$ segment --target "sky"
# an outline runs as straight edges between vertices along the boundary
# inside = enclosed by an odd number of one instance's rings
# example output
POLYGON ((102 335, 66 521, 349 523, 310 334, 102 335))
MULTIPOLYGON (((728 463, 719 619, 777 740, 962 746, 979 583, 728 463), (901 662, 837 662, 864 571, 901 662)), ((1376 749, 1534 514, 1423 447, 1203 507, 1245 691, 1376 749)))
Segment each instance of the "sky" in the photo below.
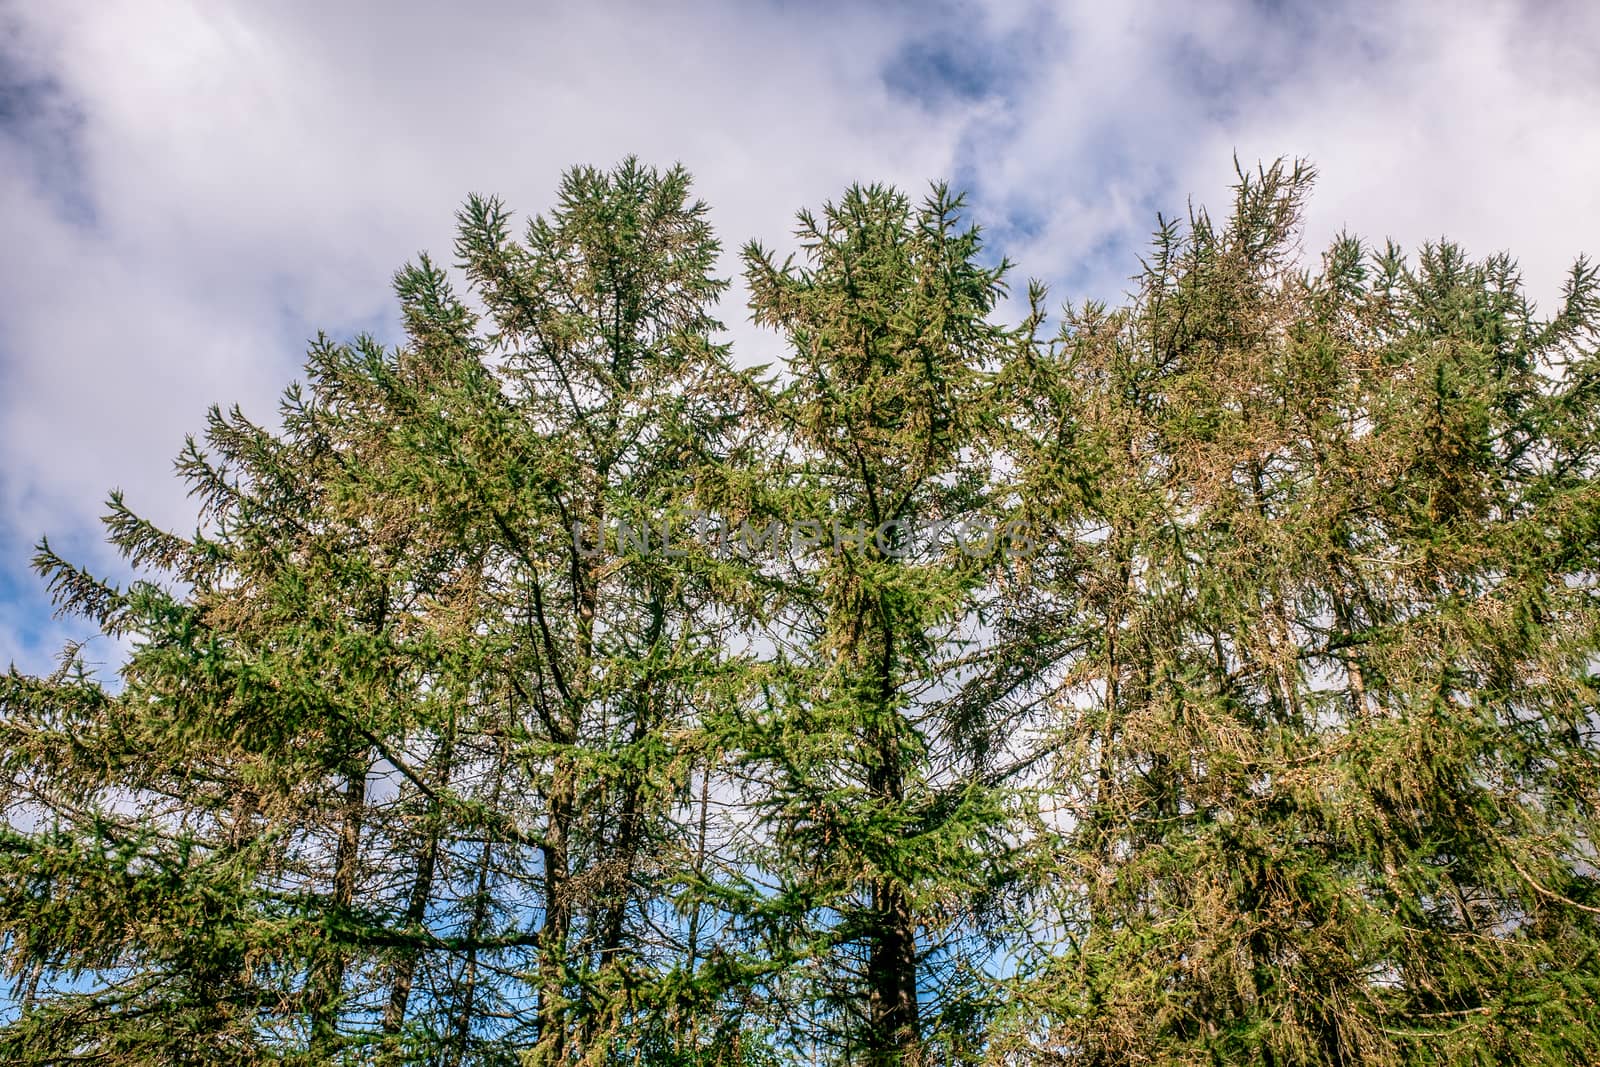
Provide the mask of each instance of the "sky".
MULTIPOLYGON (((56 619, 30 561, 38 538, 103 575, 126 573, 98 533, 107 492, 120 486, 136 511, 177 532, 193 531, 196 515, 171 462, 214 402, 268 422, 316 332, 399 339, 390 275, 423 250, 450 261, 454 211, 471 191, 499 195, 523 216, 548 210, 562 171, 575 164, 610 165, 628 155, 689 168, 727 250, 723 274, 736 277, 736 250, 750 238, 783 249, 796 210, 837 197, 850 182, 885 181, 919 194, 936 178, 963 189, 992 249, 1050 286, 1053 302, 1120 298, 1160 213, 1183 214, 1191 203, 1225 210, 1234 165, 1305 156, 1319 169, 1303 237, 1308 265, 1340 230, 1413 248, 1446 234, 1476 255, 1512 252, 1535 299, 1548 308, 1572 259, 1600 248, 1600 4, 1572 3, 1109 3, 841 3, 758 0, 721 4, 487 3, 0 0, 0 664, 48 671, 64 639, 88 635, 81 620, 56 619)), ((737 284, 721 313, 743 363, 780 358, 780 340, 750 327, 737 284)), ((102 639, 85 656, 113 668, 121 651, 102 639)))

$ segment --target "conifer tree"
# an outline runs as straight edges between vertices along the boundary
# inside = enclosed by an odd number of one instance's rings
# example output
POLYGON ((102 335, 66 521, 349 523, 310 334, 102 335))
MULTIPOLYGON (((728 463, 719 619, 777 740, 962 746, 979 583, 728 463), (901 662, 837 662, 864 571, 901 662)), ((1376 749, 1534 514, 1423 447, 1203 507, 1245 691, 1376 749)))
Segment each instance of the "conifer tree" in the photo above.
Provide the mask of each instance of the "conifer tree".
POLYGON ((768 814, 784 906, 795 908, 817 957, 809 960, 826 1042, 848 1061, 875 1065, 930 1062, 954 1053, 966 1035, 967 983, 982 958, 963 952, 996 875, 1005 818, 999 792, 984 776, 1004 727, 1003 707, 963 702, 963 663, 1002 548, 991 509, 992 374, 1014 339, 990 320, 1007 267, 982 265, 978 231, 960 221, 961 200, 940 186, 917 208, 896 190, 853 187, 819 217, 802 211, 797 232, 805 262, 780 264, 756 244, 745 252, 754 319, 782 331, 788 343, 787 374, 770 400, 767 418, 779 450, 771 477, 780 515, 811 522, 812 551, 793 562, 779 625, 777 702, 748 754, 768 768, 759 805, 768 814), (935 522, 950 530, 929 536, 919 527, 935 522))
POLYGON ((737 412, 715 403, 725 359, 709 341, 715 243, 680 169, 661 174, 629 160, 610 173, 580 168, 567 176, 558 212, 532 222, 526 247, 507 241, 500 206, 474 198, 463 212, 460 252, 495 325, 487 336, 428 259, 396 276, 409 340, 401 349, 319 342, 308 361, 309 389, 286 394, 281 433, 214 412, 204 448, 192 443, 179 466, 203 502, 206 527, 189 541, 158 532, 113 499, 110 535, 135 566, 168 574, 170 584, 111 589, 42 548, 39 563, 63 605, 136 642, 116 688, 95 682, 74 657, 54 680, 11 676, 4 694, 8 828, 0 891, 10 967, 30 973, 29 1010, 0 1036, 11 1060, 91 1055, 134 1063, 298 1058, 317 1063, 364 1059, 368 1047, 390 1062, 510 1062, 527 1046, 549 1061, 628 1059, 629 1036, 665 1010, 658 993, 686 982, 681 922, 665 897, 671 886, 709 877, 680 820, 691 768, 712 766, 695 724, 720 672, 709 579, 682 555, 599 546, 598 527, 612 515, 672 514, 737 412))
POLYGON ((498 559, 495 640, 504 653, 489 668, 504 678, 512 703, 505 728, 539 804, 538 1007, 535 1062, 611 1062, 674 1007, 669 991, 693 984, 695 964, 668 894, 697 881, 684 811, 692 772, 707 774, 716 761, 700 716, 722 699, 729 587, 715 559, 693 549, 687 535, 697 484, 732 445, 741 413, 724 349, 711 343, 711 307, 726 285, 711 275, 719 249, 682 168, 659 173, 630 159, 610 173, 579 167, 564 182, 558 211, 531 221, 521 242, 510 239, 507 217, 498 202, 473 198, 462 213, 458 248, 468 277, 494 320, 493 341, 505 360, 494 390, 507 394, 502 415, 457 429, 452 460, 437 476, 485 522, 498 559))
POLYGON ((1021 386, 1046 399, 1023 424, 1031 493, 1062 549, 1040 568, 1039 611, 1070 649, 1058 666, 1062 710, 1051 801, 1066 809, 1037 837, 1043 957, 1017 989, 1010 1046, 1076 1062, 1269 1063, 1579 1062, 1595 1056, 1595 737, 1594 497, 1589 397, 1597 312, 1595 272, 1580 262, 1555 319, 1536 321, 1504 256, 1474 265, 1452 244, 1426 248, 1417 267, 1341 238, 1313 278, 1297 268, 1292 252, 1310 168, 1280 165, 1241 177, 1231 217, 1163 226, 1132 307, 1070 311, 1058 341, 1021 386))

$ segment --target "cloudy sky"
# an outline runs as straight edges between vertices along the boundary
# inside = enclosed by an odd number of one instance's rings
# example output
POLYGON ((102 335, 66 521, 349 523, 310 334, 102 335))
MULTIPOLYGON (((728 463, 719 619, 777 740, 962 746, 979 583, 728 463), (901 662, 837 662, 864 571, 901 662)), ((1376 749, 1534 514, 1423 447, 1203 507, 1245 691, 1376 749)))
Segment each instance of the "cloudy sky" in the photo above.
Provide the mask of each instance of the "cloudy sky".
MULTIPOLYGON (((62 639, 84 628, 54 619, 28 561, 39 535, 102 572, 120 573, 97 536, 106 491, 121 486, 136 509, 180 531, 195 523, 170 461, 211 403, 238 404, 267 422, 312 333, 395 335, 388 276, 421 249, 449 259, 452 212, 469 191, 496 193, 524 214, 546 209, 562 168, 634 155, 690 167, 728 249, 752 238, 782 246, 795 208, 818 204, 855 180, 886 180, 917 191, 939 176, 965 188, 992 244, 1063 299, 1119 296, 1158 213, 1224 202, 1235 152, 1246 165, 1284 155, 1310 157, 1322 173, 1306 226, 1312 255, 1339 229, 1411 246, 1446 233, 1479 254, 1511 250, 1536 297, 1548 303, 1575 254, 1600 249, 1600 6, 1590 4, 1196 3, 829 3, 765 0, 720 4, 391 3, 0 0, 0 663, 47 669, 62 639)), ((745 361, 772 359, 777 342, 750 328, 736 296, 724 313, 745 361)), ((100 645, 89 657, 114 664, 117 649, 100 645)))

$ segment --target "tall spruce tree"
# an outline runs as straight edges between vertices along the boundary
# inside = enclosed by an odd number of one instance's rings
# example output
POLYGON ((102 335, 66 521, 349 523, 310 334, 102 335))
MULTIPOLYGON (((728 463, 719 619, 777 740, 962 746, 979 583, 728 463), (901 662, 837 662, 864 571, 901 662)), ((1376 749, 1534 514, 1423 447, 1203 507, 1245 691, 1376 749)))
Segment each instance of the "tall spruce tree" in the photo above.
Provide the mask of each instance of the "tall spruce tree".
MULTIPOLYGON (((661 1001, 716 943, 705 923, 691 951, 666 889, 708 877, 682 816, 691 771, 715 765, 695 721, 714 694, 721 654, 709 574, 688 558, 597 538, 610 515, 672 514, 737 412, 717 401, 725 360, 710 340, 716 246, 682 170, 660 173, 628 160, 613 172, 572 171, 555 214, 530 224, 526 246, 507 240, 500 206, 475 198, 463 212, 460 254, 495 327, 488 334, 427 259, 396 276, 409 340, 401 349, 319 342, 308 364, 309 390, 290 389, 277 434, 221 412, 179 465, 205 506, 206 529, 187 541, 157 531, 113 500, 111 537, 135 566, 168 574, 171 584, 112 589, 42 549, 39 562, 63 605, 136 642, 116 688, 94 682, 74 657, 54 679, 9 678, 4 694, 6 845, 0 887, 8 964, 29 981, 27 1009, 0 1037, 11 1061, 87 1056, 120 1062, 341 1061, 513 1062, 526 1047, 548 1062, 624 1060, 673 1005, 661 1001)), ((716 1033, 680 1024, 675 1046, 716 1033)))
POLYGON ((1038 834, 1040 959, 1017 988, 1007 1049, 1083 1063, 1554 1063, 1592 1060, 1600 1034, 1595 997, 1595 658, 1600 622, 1595 592, 1592 372, 1597 314, 1595 271, 1580 262, 1554 319, 1536 321, 1504 256, 1475 265, 1451 244, 1427 247, 1417 268, 1341 238, 1314 277, 1298 269, 1292 252, 1310 168, 1280 165, 1240 177, 1234 211, 1224 223, 1164 224, 1132 307, 1070 311, 1058 341, 1018 385, 1047 400, 1020 422, 1031 495, 1061 550, 1041 564, 1033 595, 1071 650, 1059 666, 1063 720, 1054 741, 1056 818, 1038 834))
POLYGON ((1006 815, 998 789, 985 778, 1004 728, 1004 703, 980 706, 964 699, 978 626, 1007 537, 994 510, 992 373, 1017 339, 990 321, 1006 267, 981 264, 978 231, 960 221, 961 201, 940 186, 918 207, 895 190, 854 186, 819 216, 802 211, 797 232, 805 262, 780 264, 756 244, 745 253, 754 319, 783 332, 788 344, 786 375, 770 398, 767 417, 777 450, 769 491, 774 516, 811 524, 787 586, 777 634, 775 705, 748 753, 766 771, 757 807, 767 812, 784 906, 795 908, 815 956, 805 961, 819 1039, 847 1062, 881 1065, 958 1059, 972 1034, 970 985, 984 958, 965 949, 1000 869, 1006 815), (920 528, 936 522, 949 527, 942 535, 920 528))
POLYGON ((487 523, 494 548, 496 661, 487 668, 508 687, 506 732, 539 811, 536 1063, 633 1061, 647 1033, 690 1060, 709 1053, 696 1042, 717 1041, 718 1027, 665 1032, 679 996, 717 995, 695 979, 713 943, 695 908, 680 917, 670 895, 698 892, 707 869, 686 809, 692 777, 712 775, 719 759, 702 717, 735 690, 725 636, 739 589, 718 561, 688 539, 698 483, 712 475, 735 444, 743 393, 712 333, 711 307, 726 285, 711 274, 719 249, 682 168, 660 173, 630 159, 609 173, 582 167, 569 174, 552 217, 534 219, 518 243, 498 202, 473 198, 463 213, 459 250, 466 273, 495 323, 492 341, 504 362, 493 386, 499 413, 492 420, 459 425, 437 477, 487 523))

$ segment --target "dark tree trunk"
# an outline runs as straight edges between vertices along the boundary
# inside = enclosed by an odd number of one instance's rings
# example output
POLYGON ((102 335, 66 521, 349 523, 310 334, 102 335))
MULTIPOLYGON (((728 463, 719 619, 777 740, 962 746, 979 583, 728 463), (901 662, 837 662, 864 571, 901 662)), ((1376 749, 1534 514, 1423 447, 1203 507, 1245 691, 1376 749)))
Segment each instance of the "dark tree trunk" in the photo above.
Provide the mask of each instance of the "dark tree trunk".
MULTIPOLYGON (((336 850, 331 910, 341 918, 353 903, 359 871, 359 847, 365 804, 368 764, 365 760, 345 770, 346 783, 339 837, 336 850)), ((310 1002, 312 1056, 320 1060, 330 1059, 338 1040, 338 1004, 343 988, 345 973, 345 950, 340 944, 326 944, 311 979, 310 1002)))

